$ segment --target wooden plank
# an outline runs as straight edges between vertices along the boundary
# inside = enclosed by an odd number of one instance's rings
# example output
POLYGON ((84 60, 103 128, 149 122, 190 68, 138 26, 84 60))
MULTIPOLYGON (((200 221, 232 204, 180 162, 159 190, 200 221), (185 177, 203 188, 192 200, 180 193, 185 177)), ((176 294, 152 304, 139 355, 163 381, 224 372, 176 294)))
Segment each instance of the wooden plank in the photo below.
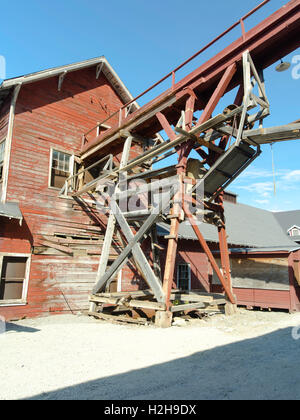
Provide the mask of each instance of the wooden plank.
POLYGON ((201 145, 206 147, 211 150, 216 152, 219 154, 223 154, 224 152, 224 150, 213 144, 208 141, 203 140, 202 138, 198 137, 194 134, 191 134, 185 130, 182 129, 178 127, 179 128, 175 128, 175 131, 193 140, 201 145))
POLYGON ((180 305, 172 306, 170 309, 172 313, 184 311, 189 311, 193 310, 202 309, 206 307, 205 303, 201 302, 197 302, 199 303, 193 303, 180 305))
POLYGON ((68 247, 47 241, 43 240, 38 240, 38 242, 40 245, 55 249, 61 251, 70 255, 73 255, 73 250, 68 247))
POLYGON ((120 316, 104 314, 102 313, 93 312, 89 311, 88 315, 104 320, 112 322, 121 322, 138 324, 147 325, 149 324, 149 321, 145 318, 146 319, 140 318, 132 318, 124 316, 120 316))
POLYGON ((296 140, 300 139, 300 123, 296 124, 292 124, 286 125, 267 128, 263 128, 250 130, 245 130, 243 133, 243 137, 247 140, 248 138, 260 144, 265 144, 290 140, 296 140))
POLYGON ((195 295, 176 293, 172 293, 171 296, 171 300, 180 300, 184 302, 202 302, 209 303, 213 301, 215 299, 211 296, 199 295, 195 295))
POLYGON ((108 297, 119 298, 130 295, 131 296, 136 298, 140 297, 144 297, 153 296, 153 292, 150 290, 139 290, 137 291, 118 292, 108 293, 102 293, 95 295, 97 296, 104 297, 108 297))
POLYGON ((130 181, 136 179, 152 179, 158 177, 164 176, 171 173, 174 175, 176 174, 176 169, 173 164, 170 166, 158 169, 146 171, 141 173, 135 174, 127 177, 127 181, 130 181))
POLYGON ((229 302, 225 299, 216 299, 218 300, 214 300, 209 303, 210 306, 220 306, 225 305, 229 302))
POLYGON ((121 297, 117 298, 109 297, 105 297, 92 295, 91 297, 90 295, 90 302, 100 303, 105 304, 109 304, 118 306, 120 305, 132 308, 137 308, 157 310, 165 310, 165 305, 162 303, 154 302, 143 300, 126 300, 126 296, 121 297))

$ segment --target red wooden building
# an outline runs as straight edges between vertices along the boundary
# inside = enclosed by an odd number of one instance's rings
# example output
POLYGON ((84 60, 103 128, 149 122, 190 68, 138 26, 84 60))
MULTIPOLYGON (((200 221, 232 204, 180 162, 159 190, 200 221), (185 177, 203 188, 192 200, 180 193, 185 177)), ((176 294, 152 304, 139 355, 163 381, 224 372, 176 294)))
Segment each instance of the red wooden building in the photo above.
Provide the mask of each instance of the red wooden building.
MULTIPOLYGON (((86 196, 84 201, 60 196, 59 191, 67 178, 81 170, 82 135, 133 98, 110 65, 104 57, 41 72, 5 81, 0 87, 0 314, 9 319, 37 316, 42 314, 84 311, 89 305, 88 296, 94 286, 107 220, 105 216, 98 214, 92 197, 86 196)), ((300 310, 299 272, 300 253, 295 245, 282 233, 281 237, 277 228, 280 229, 272 214, 264 214, 245 206, 242 210, 232 194, 226 195, 229 202, 226 207, 232 260, 233 287, 239 303, 247 306, 282 307, 290 310, 300 310), (247 207, 248 217, 242 224, 247 207), (249 217, 253 219, 249 229, 249 217)), ((220 288, 213 276, 212 270, 206 256, 197 244, 193 233, 182 227, 174 281, 179 287, 218 291, 220 288)), ((112 290, 118 291, 136 290, 145 286, 139 275, 129 263, 111 285, 112 290)), ((214 226, 203 224, 201 229, 212 250, 218 241, 214 226)), ((145 146, 142 140, 131 148, 131 159, 141 153, 145 146)), ((114 250, 110 256, 112 262, 118 255, 120 243, 117 237, 114 242, 114 250)), ((159 230, 164 237, 169 227, 160 225, 159 230)), ((163 237, 160 241, 162 251, 165 245, 163 237)), ((166 255, 161 251, 162 266, 166 255)), ((105 124, 98 129, 105 130, 109 128, 105 124)), ((134 102, 131 111, 139 106, 134 102)), ((115 154, 115 159, 120 160, 120 156, 115 154)), ((152 253, 146 250, 148 256, 152 253)))
MULTIPOLYGON (((225 195, 225 211, 230 257, 233 290, 239 305, 251 307, 288 309, 290 311, 300 311, 300 246, 290 239, 282 229, 274 213, 246 205, 237 202, 237 197, 230 193, 225 195)), ((222 292, 222 288, 208 261, 206 255, 202 250, 190 225, 185 223, 180 227, 179 244, 179 253, 177 259, 177 269, 174 280, 178 287, 194 289, 203 289, 207 292, 217 293, 222 292)), ((221 266, 218 244, 219 239, 216 230, 212 225, 202 223, 200 230, 213 251, 217 262, 221 266)), ((166 235, 169 229, 168 225, 160 224, 158 230, 160 237, 166 235)))
MULTIPOLYGON (((0 314, 8 318, 17 318, 57 312, 82 310, 88 308, 88 296, 94 283, 105 230, 105 216, 100 221, 94 213, 94 204, 87 201, 84 208, 81 202, 66 198, 59 198, 59 192, 66 179, 80 168, 80 154, 83 134, 133 98, 104 56, 87 61, 44 71, 5 81, 0 88, 0 256, 1 285, 0 290, 0 314)), ((133 156, 141 152, 141 146, 137 144, 131 152, 133 156)), ((133 104, 133 111, 138 106, 133 104)), ((102 126, 103 131, 109 127, 102 126)))

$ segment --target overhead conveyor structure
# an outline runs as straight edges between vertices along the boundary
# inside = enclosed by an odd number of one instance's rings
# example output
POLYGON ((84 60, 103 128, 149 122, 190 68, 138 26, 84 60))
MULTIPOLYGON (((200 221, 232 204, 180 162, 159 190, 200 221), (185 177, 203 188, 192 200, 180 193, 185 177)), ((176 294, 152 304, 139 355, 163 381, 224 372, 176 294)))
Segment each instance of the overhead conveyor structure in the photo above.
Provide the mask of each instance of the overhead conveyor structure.
POLYGON ((234 310, 236 301, 232 291, 229 256, 223 202, 223 190, 261 154, 261 145, 279 141, 300 139, 300 123, 268 128, 264 127, 264 119, 270 115, 270 104, 268 100, 263 70, 300 46, 300 0, 291 1, 247 33, 243 22, 270 0, 266 0, 192 57, 141 95, 123 106, 114 114, 84 135, 82 142, 81 171, 67 181, 61 193, 83 201, 92 196, 97 200, 97 195, 112 185, 114 193, 110 195, 107 206, 109 213, 105 239, 94 289, 91 296, 91 314, 102 318, 107 316, 100 311, 109 304, 111 308, 136 308, 156 311, 156 324, 162 326, 170 326, 173 313, 194 310, 204 310, 211 305, 226 304, 227 312, 234 310), (185 220, 189 221, 224 289, 224 295, 204 295, 200 293, 176 290, 173 283, 179 226, 185 220), (176 78, 178 71, 238 25, 242 27, 242 37, 178 82, 176 78), (130 260, 148 284, 149 290, 145 291, 109 293, 110 282, 130 260), (202 235, 197 222, 201 220, 215 225, 219 235, 221 262, 220 268, 202 235), (170 231, 164 273, 159 265, 156 223, 160 220, 170 220, 170 231), (159 96, 140 108, 136 101, 169 78, 172 86, 159 96), (147 204, 143 209, 123 211, 122 202, 133 196, 147 197, 147 204), (234 103, 228 105, 223 112, 212 116, 224 94, 238 87, 238 91, 234 103), (118 257, 109 268, 108 263, 109 252, 115 234, 124 246, 118 257), (197 176, 188 176, 191 151, 196 151, 199 156, 197 176), (177 165, 161 168, 152 166, 172 155, 177 155, 177 165), (152 265, 143 252, 142 244, 146 237, 150 240, 152 253, 152 265), (145 152, 130 160, 130 152, 136 143, 142 145, 145 152), (85 175, 93 167, 101 168, 93 179, 86 179, 85 175), (124 185, 142 179, 142 185, 132 190, 124 185), (120 164, 113 158, 121 152, 122 156, 120 164), (198 187, 204 188, 200 199, 196 192, 198 187), (161 194, 151 194, 156 185, 161 194), (198 207, 198 211, 192 213, 191 206, 198 207), (99 127, 104 128, 99 136, 99 127))

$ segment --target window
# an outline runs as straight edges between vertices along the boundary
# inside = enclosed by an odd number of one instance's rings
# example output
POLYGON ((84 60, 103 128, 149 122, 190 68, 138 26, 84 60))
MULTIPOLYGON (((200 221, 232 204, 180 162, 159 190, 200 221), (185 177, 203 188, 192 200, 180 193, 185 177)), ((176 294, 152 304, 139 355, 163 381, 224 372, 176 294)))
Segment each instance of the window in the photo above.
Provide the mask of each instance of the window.
POLYGON ((4 303, 22 302, 26 300, 28 278, 29 272, 29 262, 30 260, 28 256, 12 256, 8 255, 6 256, 0 256, 0 270, 1 274, 0 281, 0 305, 4 303))
POLYGON ((191 286, 191 272, 190 265, 188 264, 179 264, 177 268, 177 285, 178 289, 183 290, 190 290, 191 286))
POLYGON ((300 236, 300 230, 297 228, 293 228, 291 231, 291 236, 300 236))
POLYGON ((4 160, 5 150, 5 146, 6 142, 4 141, 3 140, 0 144, 0 183, 3 179, 3 174, 4 160))
POLYGON ((55 150, 52 150, 51 155, 51 165, 50 186, 52 187, 60 189, 64 186, 65 182, 73 173, 73 167, 74 159, 72 155, 55 150))

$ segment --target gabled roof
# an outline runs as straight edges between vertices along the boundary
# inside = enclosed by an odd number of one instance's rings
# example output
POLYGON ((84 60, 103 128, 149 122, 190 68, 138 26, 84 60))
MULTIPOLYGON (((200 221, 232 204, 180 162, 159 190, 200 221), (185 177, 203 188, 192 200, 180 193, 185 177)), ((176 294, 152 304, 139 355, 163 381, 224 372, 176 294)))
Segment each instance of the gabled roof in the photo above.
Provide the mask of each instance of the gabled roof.
POLYGON ((300 227, 296 225, 293 225, 293 226, 289 228, 287 232, 289 232, 294 229, 299 229, 300 231, 300 227))
MULTIPOLYGON (((104 56, 80 62, 44 70, 15 78, 4 80, 0 86, 0 106, 13 87, 19 84, 27 84, 68 73, 95 66, 95 78, 96 76, 97 69, 100 69, 124 102, 125 103, 129 102, 134 98, 119 77, 115 71, 104 56)), ((135 105, 138 108, 137 102, 135 105)))
MULTIPOLYGON (((267 211, 243 204, 234 204, 226 201, 224 204, 225 209, 226 225, 229 246, 232 248, 254 248, 258 249, 272 252, 279 251, 292 251, 299 248, 283 231, 272 212, 267 211)), ((199 227, 205 239, 209 242, 219 243, 217 228, 215 226, 203 223, 199 227)), ((183 222, 180 227, 179 234, 180 238, 184 239, 197 240, 196 236, 191 226, 188 222, 183 222)), ((158 226, 158 234, 163 237, 169 230, 169 225, 161 222, 158 226)))
MULTIPOLYGON (((296 210, 295 211, 277 212, 273 214, 286 235, 292 228, 292 227, 296 227, 300 226, 300 210, 296 210)), ((298 243, 300 240, 300 236, 294 236, 289 238, 295 243, 298 243)))

